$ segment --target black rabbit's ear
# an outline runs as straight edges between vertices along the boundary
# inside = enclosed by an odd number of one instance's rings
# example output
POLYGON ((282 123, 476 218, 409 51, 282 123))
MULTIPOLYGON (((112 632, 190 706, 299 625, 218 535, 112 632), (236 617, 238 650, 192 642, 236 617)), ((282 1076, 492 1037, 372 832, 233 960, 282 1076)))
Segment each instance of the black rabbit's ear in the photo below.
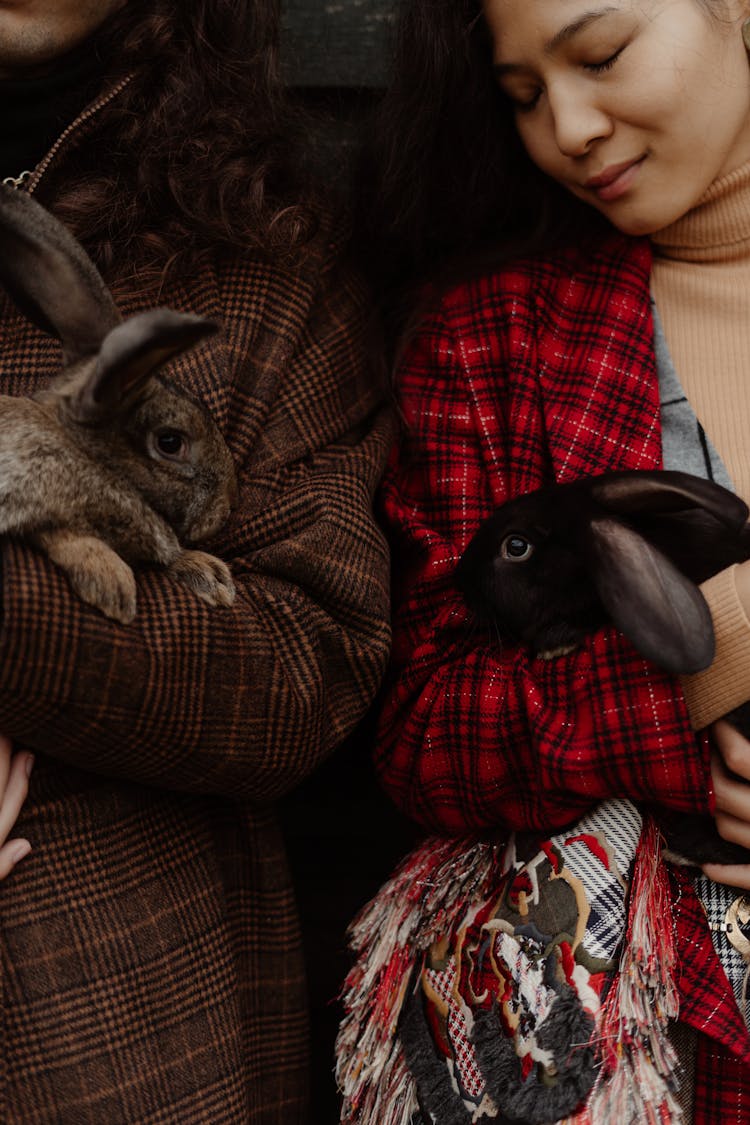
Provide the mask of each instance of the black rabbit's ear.
POLYGON ((699 588, 682 574, 667 558, 633 530, 614 520, 600 519, 591 522, 584 546, 591 573, 601 600, 612 621, 631 641, 642 654, 669 672, 683 674, 696 672, 708 666, 713 659, 715 643, 712 621, 708 607, 699 588))
POLYGON ((68 410, 73 419, 84 424, 91 424, 109 415, 141 390, 158 368, 174 356, 190 348, 207 336, 217 331, 217 325, 199 316, 178 313, 169 309, 156 309, 136 315, 114 328, 104 340, 95 364, 82 384, 68 400, 68 410))
POLYGON ((638 471, 604 474, 592 482, 591 496, 609 512, 622 515, 675 512, 690 508, 703 509, 731 528, 741 528, 748 519, 748 505, 732 492, 714 482, 677 471, 638 471))
POLYGON ((0 279, 23 312, 37 325, 61 341, 65 360, 69 363, 96 354, 105 336, 122 319, 99 273, 81 246, 63 225, 26 193, 0 185, 0 279))

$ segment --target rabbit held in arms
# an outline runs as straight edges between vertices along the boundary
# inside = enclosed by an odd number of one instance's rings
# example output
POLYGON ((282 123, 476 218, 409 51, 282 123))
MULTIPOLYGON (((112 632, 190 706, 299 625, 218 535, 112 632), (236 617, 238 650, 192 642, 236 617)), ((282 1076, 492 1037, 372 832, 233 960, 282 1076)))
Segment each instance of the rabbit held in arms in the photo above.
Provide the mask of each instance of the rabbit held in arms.
POLYGON ((237 496, 233 462, 222 436, 207 411, 156 374, 162 365, 215 331, 215 325, 200 317, 159 308, 123 320, 99 273, 78 242, 55 218, 27 194, 0 185, 0 280, 25 314, 62 343, 63 368, 50 384, 31 398, 0 396, 0 534, 14 535, 37 545, 64 570, 78 596, 110 617, 128 624, 136 613, 136 588, 132 565, 156 565, 211 606, 231 605, 236 591, 225 562, 207 553, 182 547, 211 537, 225 521, 237 496))
MULTIPOLYGON (((459 561, 455 579, 466 601, 481 619, 492 621, 503 639, 525 644, 535 656, 549 659, 573 650, 588 633, 605 624, 614 623, 645 657, 672 673, 695 673, 712 662, 714 651, 713 625, 708 607, 697 584, 726 567, 750 557, 750 528, 747 505, 735 494, 712 482, 676 471, 622 471, 546 487, 508 501, 480 525, 459 561)), ((659 815, 673 857, 689 862, 749 862, 748 851, 719 837, 712 819, 667 813, 659 815)), ((742 729, 750 729, 746 705, 727 716, 742 729)))

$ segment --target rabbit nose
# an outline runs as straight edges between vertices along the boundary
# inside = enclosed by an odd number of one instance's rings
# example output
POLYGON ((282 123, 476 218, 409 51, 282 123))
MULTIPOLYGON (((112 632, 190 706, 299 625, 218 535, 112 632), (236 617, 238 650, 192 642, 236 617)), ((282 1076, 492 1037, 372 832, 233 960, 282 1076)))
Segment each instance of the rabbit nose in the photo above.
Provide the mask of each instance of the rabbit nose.
POLYGON ((225 490, 210 507, 199 513, 186 530, 186 540, 191 543, 198 543, 211 538, 223 526, 236 502, 237 492, 236 481, 228 482, 225 490))
POLYGON ((219 529, 224 522, 228 514, 228 510, 225 504, 217 505, 207 512, 188 529, 186 539, 188 543, 200 543, 212 537, 219 529))

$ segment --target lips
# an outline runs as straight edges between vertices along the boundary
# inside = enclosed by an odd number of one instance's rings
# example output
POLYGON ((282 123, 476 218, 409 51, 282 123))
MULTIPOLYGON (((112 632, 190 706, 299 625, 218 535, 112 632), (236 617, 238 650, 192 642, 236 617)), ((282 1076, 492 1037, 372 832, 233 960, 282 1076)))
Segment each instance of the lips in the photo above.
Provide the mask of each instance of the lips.
POLYGON ((593 191, 604 201, 608 201, 617 197, 627 191, 636 177, 641 164, 645 158, 645 154, 637 158, 608 166, 602 173, 588 179, 583 185, 585 189, 593 191))

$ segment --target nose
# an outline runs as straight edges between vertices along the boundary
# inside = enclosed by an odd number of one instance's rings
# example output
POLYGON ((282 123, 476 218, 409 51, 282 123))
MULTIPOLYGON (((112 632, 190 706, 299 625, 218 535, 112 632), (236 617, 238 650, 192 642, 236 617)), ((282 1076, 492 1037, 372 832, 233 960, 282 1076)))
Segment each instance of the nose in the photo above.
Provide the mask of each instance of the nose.
POLYGON ((555 140, 561 153, 572 158, 585 155, 596 141, 612 134, 613 120, 600 104, 595 91, 588 83, 581 85, 562 83, 547 91, 552 115, 555 140))

